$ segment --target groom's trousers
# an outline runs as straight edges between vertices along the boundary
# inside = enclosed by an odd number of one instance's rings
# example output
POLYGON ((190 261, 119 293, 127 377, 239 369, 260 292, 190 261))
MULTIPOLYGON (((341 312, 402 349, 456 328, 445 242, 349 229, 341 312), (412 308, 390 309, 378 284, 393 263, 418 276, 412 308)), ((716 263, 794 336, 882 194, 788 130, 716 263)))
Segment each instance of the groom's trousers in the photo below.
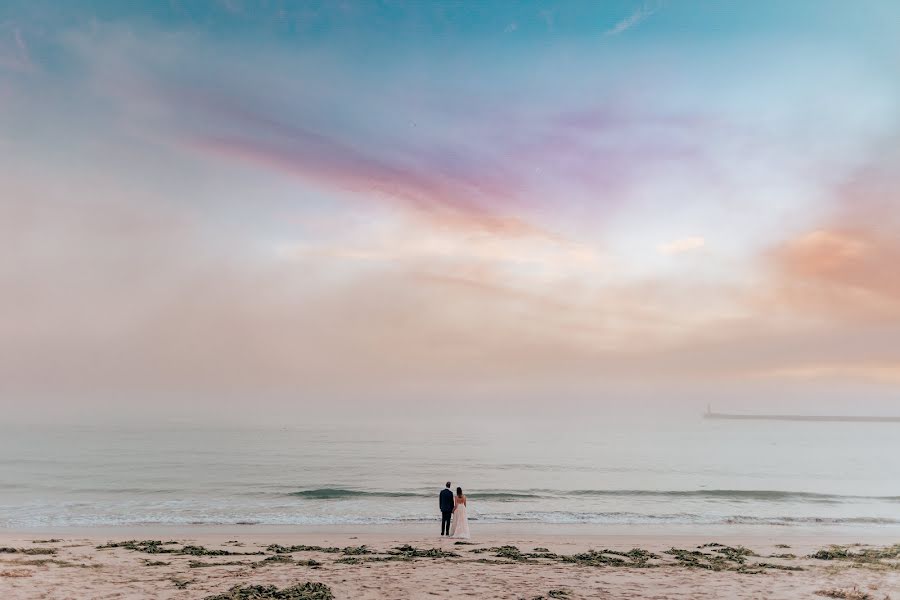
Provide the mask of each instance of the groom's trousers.
POLYGON ((452 514, 452 511, 442 511, 441 535, 450 535, 450 526, 452 514))

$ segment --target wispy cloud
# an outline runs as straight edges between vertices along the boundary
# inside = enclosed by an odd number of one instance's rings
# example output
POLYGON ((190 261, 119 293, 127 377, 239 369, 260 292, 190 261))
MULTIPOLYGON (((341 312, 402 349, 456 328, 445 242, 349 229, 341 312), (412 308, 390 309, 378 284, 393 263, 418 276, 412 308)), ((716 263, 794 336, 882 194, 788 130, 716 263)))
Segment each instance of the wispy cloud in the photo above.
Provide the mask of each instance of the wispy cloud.
POLYGON ((33 71, 34 67, 30 54, 28 45, 19 27, 13 27, 10 32, 4 33, 2 28, 0 28, 0 67, 15 72, 26 72, 33 71), (4 37, 8 38, 5 40, 1 39, 4 37))
POLYGON ((618 22, 614 27, 605 31, 603 35, 610 36, 617 35, 636 26, 653 14, 658 10, 659 6, 652 6, 648 4, 643 4, 627 17, 618 22))

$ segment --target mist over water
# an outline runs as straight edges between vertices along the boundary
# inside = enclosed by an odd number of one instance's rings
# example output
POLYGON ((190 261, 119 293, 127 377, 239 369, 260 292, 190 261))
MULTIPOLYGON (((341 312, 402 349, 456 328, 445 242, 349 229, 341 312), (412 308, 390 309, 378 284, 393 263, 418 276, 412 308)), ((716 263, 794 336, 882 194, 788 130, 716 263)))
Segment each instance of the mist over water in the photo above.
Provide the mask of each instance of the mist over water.
POLYGON ((732 524, 815 529, 826 525, 853 528, 900 527, 900 436, 896 425, 864 423, 717 422, 701 420, 698 415, 653 420, 635 415, 600 418, 565 416, 514 419, 470 414, 461 419, 378 419, 307 424, 280 428, 100 427, 22 427, 5 429, 0 437, 0 526, 10 528, 147 524, 353 524, 435 520, 438 491, 447 480, 463 487, 471 498, 471 516, 478 522, 517 522, 623 524, 732 524))

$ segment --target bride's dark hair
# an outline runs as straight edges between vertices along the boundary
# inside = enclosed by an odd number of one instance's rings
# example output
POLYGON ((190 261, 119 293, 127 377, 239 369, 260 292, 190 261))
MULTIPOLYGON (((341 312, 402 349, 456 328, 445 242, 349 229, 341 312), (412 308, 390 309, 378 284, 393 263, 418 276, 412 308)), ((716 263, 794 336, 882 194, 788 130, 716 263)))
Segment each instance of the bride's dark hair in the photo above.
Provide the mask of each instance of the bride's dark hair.
POLYGON ((464 494, 462 494, 462 489, 461 487, 457 487, 456 493, 457 491, 457 496, 460 497, 464 494))

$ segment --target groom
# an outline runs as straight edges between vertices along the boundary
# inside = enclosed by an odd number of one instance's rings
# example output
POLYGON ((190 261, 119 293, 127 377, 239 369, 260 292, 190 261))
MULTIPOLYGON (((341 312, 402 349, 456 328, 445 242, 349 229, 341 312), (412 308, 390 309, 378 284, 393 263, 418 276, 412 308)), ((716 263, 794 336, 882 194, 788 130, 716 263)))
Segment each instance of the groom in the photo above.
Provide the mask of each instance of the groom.
POLYGON ((450 527, 451 517, 453 513, 454 503, 453 494, 451 490, 451 482, 448 481, 445 488, 440 492, 439 499, 439 507, 442 515, 441 530, 441 535, 450 535, 450 527))

